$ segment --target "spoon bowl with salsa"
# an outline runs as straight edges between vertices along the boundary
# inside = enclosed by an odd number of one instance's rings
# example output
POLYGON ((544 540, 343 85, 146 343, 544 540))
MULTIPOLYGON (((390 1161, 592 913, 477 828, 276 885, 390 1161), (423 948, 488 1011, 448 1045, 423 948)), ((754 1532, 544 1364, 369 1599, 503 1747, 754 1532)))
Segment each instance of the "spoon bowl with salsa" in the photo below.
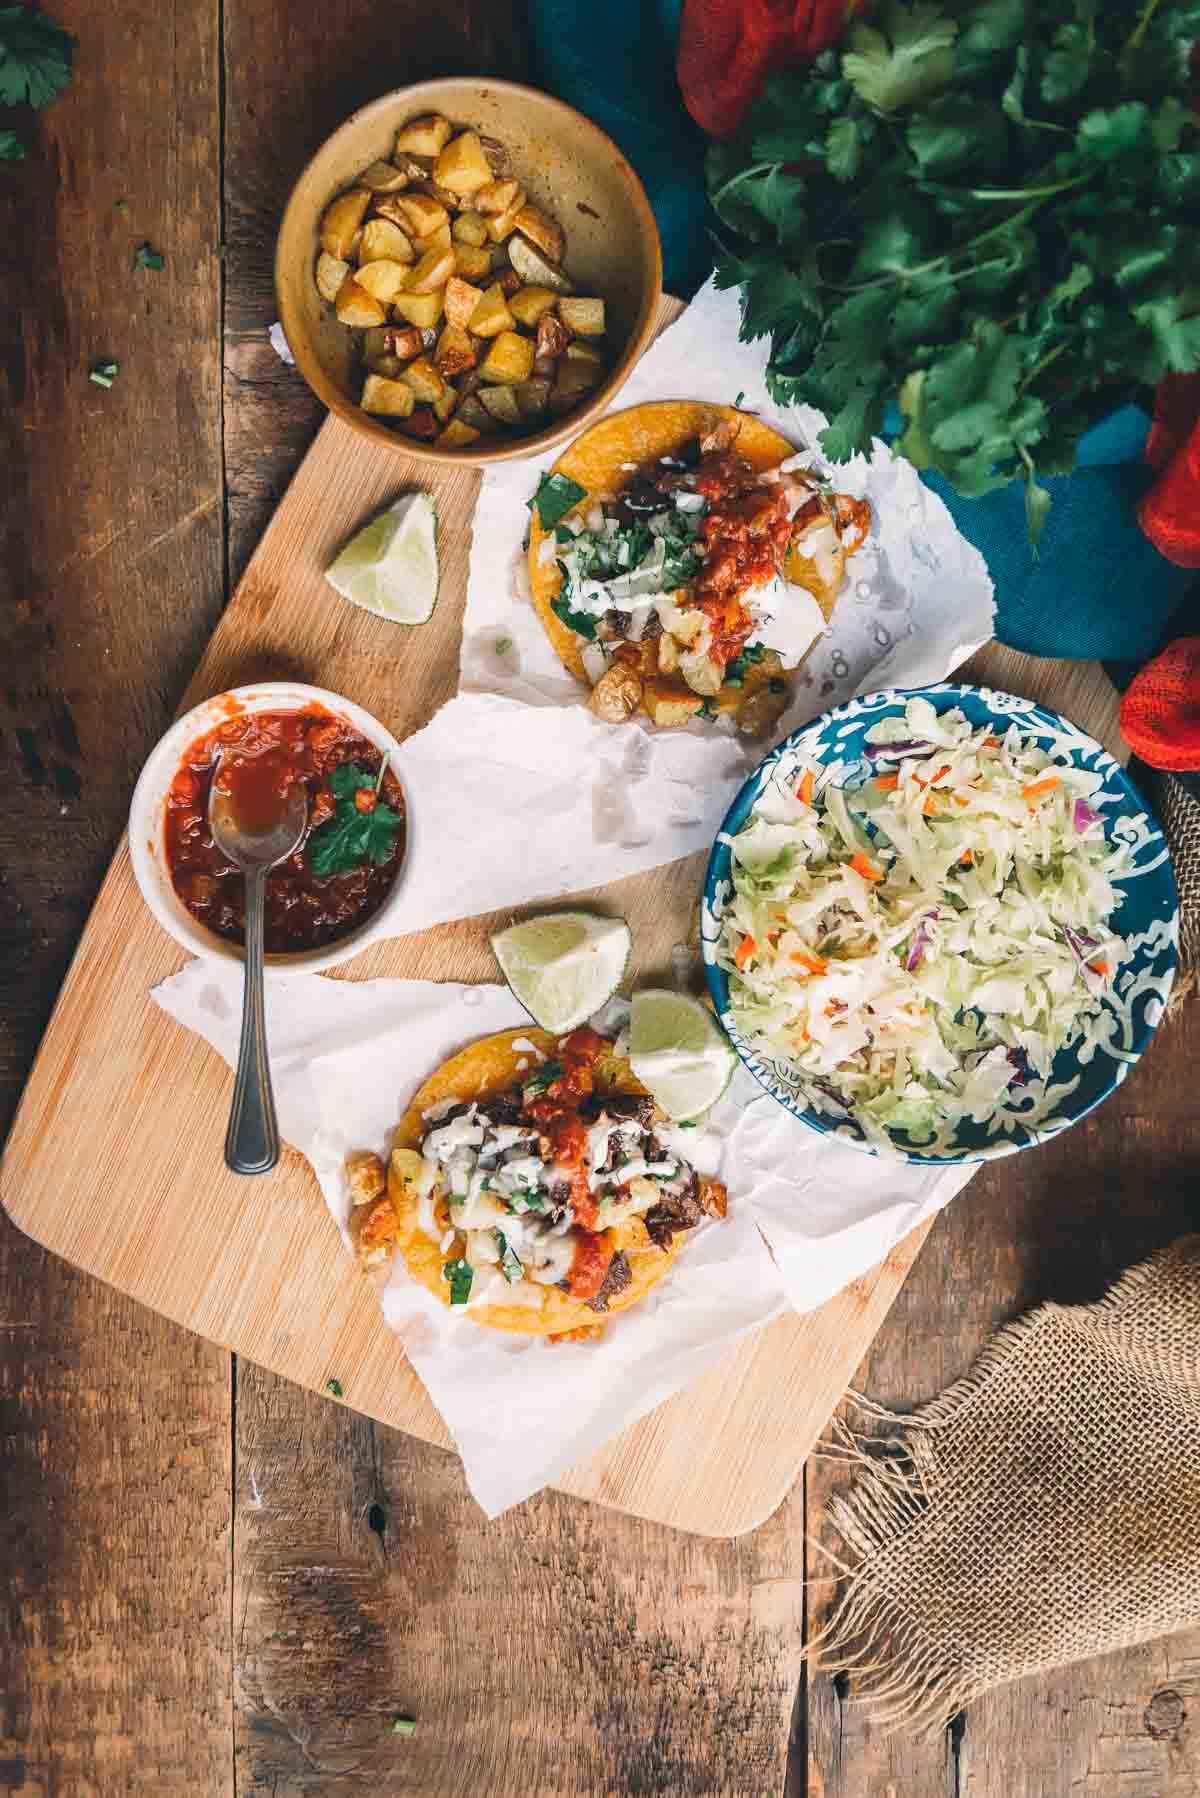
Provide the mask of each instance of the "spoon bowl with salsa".
POLYGON ((301 789, 309 816, 301 843, 267 878, 264 939, 268 967, 313 973, 340 964, 386 933, 398 901, 412 832, 408 800, 393 762, 400 748, 393 735, 359 705, 325 690, 296 682, 264 682, 224 692, 198 706, 176 722, 152 752, 135 789, 130 818, 130 850, 137 884, 156 919, 183 947, 199 955, 241 960, 244 940, 244 888, 242 874, 214 843, 208 817, 213 788, 234 790, 244 811, 264 816, 301 789))

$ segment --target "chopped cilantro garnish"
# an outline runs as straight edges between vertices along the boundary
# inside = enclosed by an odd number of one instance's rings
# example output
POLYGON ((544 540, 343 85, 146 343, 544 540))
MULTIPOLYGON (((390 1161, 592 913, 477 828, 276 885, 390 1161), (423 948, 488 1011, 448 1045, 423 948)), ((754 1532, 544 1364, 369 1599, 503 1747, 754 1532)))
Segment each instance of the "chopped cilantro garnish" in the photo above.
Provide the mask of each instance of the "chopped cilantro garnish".
POLYGON ((523 1093, 526 1098, 542 1093, 561 1073, 561 1064, 554 1060, 550 1060, 532 1074, 523 1084, 523 1093))
POLYGON ((511 637, 504 636, 496 641, 495 648, 495 654, 502 657, 508 654, 513 649, 513 641, 511 637))
POLYGON ((528 503, 529 508, 536 511, 540 523, 543 529, 549 530, 585 496, 586 489, 563 474, 542 474, 533 498, 528 503))
POLYGON ((338 800, 334 815, 312 833, 308 846, 309 860, 313 873, 321 880, 360 866, 367 860, 379 866, 388 859, 403 821, 399 813, 382 801, 377 801, 371 810, 360 810, 354 801, 358 789, 377 791, 376 776, 354 763, 345 763, 334 769, 329 777, 329 784, 338 800))
POLYGON ((523 1265, 501 1230, 496 1230, 497 1244, 500 1250, 500 1269, 505 1279, 511 1284, 521 1279, 523 1275, 523 1265))
POLYGON ((596 622, 590 615, 575 611, 570 604, 572 588, 569 572, 561 559, 557 565, 562 576, 562 586, 550 603, 553 611, 568 628, 589 641, 594 640, 596 635, 596 622))
POLYGON ((335 1378, 331 1378, 326 1383, 326 1390, 332 1395, 339 1398, 344 1397, 344 1390, 340 1381, 335 1378))
POLYGON ((94 363, 89 372, 89 380, 94 384, 106 389, 110 389, 119 370, 119 364, 116 360, 106 359, 94 363))
POLYGON ((473 1281, 473 1269, 470 1263, 460 1258, 456 1258, 446 1262, 442 1270, 443 1278, 447 1280, 450 1286, 450 1302, 452 1306, 464 1305, 468 1302, 473 1281))
POLYGON ((135 271, 145 269, 156 271, 162 270, 165 264, 164 256, 147 241, 138 246, 134 254, 133 267, 135 271))
POLYGON ((740 390, 736 396, 733 403, 735 409, 741 409, 745 396, 745 390, 740 390))
POLYGON ((706 697, 702 702, 695 716, 706 721, 715 720, 719 715, 711 699, 706 697))
POLYGON ((393 1721, 391 1727, 391 1733, 403 1736, 411 1736, 415 1734, 417 1724, 413 1718, 406 1716, 397 1716, 393 1721))

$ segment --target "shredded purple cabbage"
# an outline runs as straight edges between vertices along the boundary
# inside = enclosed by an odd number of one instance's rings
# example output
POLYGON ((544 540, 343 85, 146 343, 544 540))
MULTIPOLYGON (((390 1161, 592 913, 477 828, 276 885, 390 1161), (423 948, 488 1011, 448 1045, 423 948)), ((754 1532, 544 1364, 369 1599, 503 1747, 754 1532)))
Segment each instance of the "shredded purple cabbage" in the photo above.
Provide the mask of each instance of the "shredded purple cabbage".
POLYGON ((1069 926, 1063 925, 1064 937, 1078 963, 1080 975, 1089 991, 1097 994, 1104 990, 1104 981, 1102 976, 1090 966, 1086 951, 1098 947, 1096 940, 1088 936, 1076 932, 1069 926))
POLYGON ((1082 834, 1092 825, 1100 822, 1100 814, 1091 807, 1085 799, 1077 798, 1074 803, 1073 812, 1073 825, 1076 833, 1082 834))
POLYGON ((938 914, 936 910, 926 915, 921 921, 916 931, 905 962, 905 971, 912 972, 919 966, 930 936, 929 923, 937 920, 938 914))
POLYGON ((865 745, 864 752, 866 758, 873 761, 901 759, 905 756, 930 749, 934 746, 928 741, 914 739, 890 743, 869 743, 865 745))
POLYGON ((1015 1070, 1009 1082, 1009 1087, 1024 1087, 1028 1084, 1030 1076, 1030 1069, 1025 1051, 1019 1047, 1008 1049, 1007 1056, 1007 1062, 1015 1070))
POLYGON ((852 1115, 852 1106, 838 1093, 836 1089, 827 1083, 819 1081, 814 1081, 812 1086, 846 1115, 852 1115))

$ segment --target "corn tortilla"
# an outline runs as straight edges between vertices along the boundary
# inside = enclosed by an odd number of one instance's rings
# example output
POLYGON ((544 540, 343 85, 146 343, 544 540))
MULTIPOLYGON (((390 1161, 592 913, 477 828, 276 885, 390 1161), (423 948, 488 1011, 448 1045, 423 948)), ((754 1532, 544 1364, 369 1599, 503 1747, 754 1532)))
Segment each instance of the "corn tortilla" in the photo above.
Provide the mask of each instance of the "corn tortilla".
MULTIPOLYGON (((557 1038, 534 1026, 483 1037, 444 1063, 417 1092, 397 1129, 392 1148, 418 1150, 429 1128, 422 1113, 445 1100, 480 1101, 512 1091, 523 1079, 517 1064, 529 1055, 515 1043, 530 1044, 551 1058, 557 1038)), ((555 1335, 579 1328, 594 1326, 640 1299, 663 1277, 679 1252, 680 1236, 673 1237, 670 1248, 626 1246, 633 1234, 624 1225, 603 1233, 626 1254, 631 1274, 631 1283, 611 1300, 607 1311, 600 1314, 555 1286, 546 1287, 543 1306, 487 1304, 468 1311, 471 1321, 511 1333, 555 1335)), ((441 1271, 449 1256, 418 1227, 418 1201, 407 1181, 389 1164, 388 1193, 399 1219, 397 1246, 412 1277, 448 1306, 449 1286, 441 1271)), ((627 1059, 603 1055, 595 1065, 597 1091, 642 1093, 645 1089, 633 1078, 627 1059)))

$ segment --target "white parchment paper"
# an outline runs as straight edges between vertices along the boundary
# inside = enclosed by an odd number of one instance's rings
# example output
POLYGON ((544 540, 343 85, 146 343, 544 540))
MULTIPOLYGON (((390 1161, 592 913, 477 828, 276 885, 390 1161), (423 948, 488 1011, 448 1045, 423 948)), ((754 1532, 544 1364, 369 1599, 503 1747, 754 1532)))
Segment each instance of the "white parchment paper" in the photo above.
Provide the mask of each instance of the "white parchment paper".
MULTIPOLYGON (((694 1160, 726 1181, 731 1194, 729 1218, 693 1230, 666 1280, 626 1314, 615 1315, 599 1342, 554 1347, 489 1330, 442 1306, 396 1266, 381 1291, 382 1308, 455 1439, 472 1491, 489 1516, 529 1495, 693 1380, 744 1336, 786 1309, 811 1310, 877 1262, 919 1219, 942 1206, 974 1171, 966 1166, 927 1170, 879 1161, 807 1130, 739 1070, 731 1089, 694 1140, 694 1160)), ((281 1133, 310 1160, 347 1252, 349 1204, 342 1164, 351 1148, 385 1150, 415 1088, 449 1055, 479 1036, 529 1022, 505 987, 390 980, 357 983, 314 976, 268 980, 267 1020, 281 1133)), ((196 960, 154 990, 160 1007, 206 1039, 231 1067, 236 1059, 241 999, 240 969, 196 960)))

